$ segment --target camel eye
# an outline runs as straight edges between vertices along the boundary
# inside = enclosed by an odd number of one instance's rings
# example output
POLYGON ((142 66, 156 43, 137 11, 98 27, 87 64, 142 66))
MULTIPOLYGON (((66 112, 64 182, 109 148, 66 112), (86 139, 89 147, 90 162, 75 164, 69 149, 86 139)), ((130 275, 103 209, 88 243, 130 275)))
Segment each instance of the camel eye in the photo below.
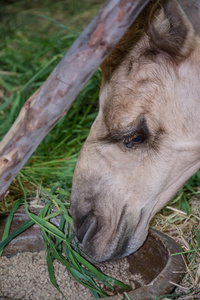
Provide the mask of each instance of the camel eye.
POLYGON ((146 139, 146 135, 144 131, 140 131, 142 132, 136 132, 135 134, 127 136, 128 137, 125 137, 123 144, 124 142, 124 144, 127 148, 131 148, 135 146, 136 145, 143 143, 146 139))

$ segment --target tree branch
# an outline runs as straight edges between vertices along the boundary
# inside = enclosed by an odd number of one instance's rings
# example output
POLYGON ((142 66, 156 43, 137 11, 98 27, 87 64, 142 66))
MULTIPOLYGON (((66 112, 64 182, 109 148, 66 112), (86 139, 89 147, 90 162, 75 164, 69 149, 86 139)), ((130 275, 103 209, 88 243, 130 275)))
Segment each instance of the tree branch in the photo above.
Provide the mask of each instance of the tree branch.
POLYGON ((190 21, 192 24, 197 33, 200 35, 200 1, 198 0, 178 0, 178 2, 182 7, 185 12, 190 20, 190 21))

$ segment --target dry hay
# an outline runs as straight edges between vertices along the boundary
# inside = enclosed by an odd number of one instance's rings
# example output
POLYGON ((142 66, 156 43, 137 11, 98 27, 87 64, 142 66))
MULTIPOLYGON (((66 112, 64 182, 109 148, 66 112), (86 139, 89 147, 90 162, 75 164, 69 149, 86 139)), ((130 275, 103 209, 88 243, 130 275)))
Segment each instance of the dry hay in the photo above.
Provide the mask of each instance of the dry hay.
MULTIPOLYGON (((151 223, 151 226, 160 231, 168 235, 174 239, 182 248, 183 252, 187 252, 192 249, 190 248, 197 249, 197 231, 200 230, 200 195, 198 194, 190 198, 189 203, 191 211, 190 216, 178 209, 178 198, 163 210, 163 214, 159 213, 155 216, 151 223), (167 209, 168 213, 166 214, 167 209)), ((174 283, 176 287, 175 292, 181 295, 174 299, 186 300, 187 299, 200 299, 200 251, 194 251, 187 254, 183 257, 185 262, 186 268, 186 274, 183 279, 181 283, 178 285, 174 283)))

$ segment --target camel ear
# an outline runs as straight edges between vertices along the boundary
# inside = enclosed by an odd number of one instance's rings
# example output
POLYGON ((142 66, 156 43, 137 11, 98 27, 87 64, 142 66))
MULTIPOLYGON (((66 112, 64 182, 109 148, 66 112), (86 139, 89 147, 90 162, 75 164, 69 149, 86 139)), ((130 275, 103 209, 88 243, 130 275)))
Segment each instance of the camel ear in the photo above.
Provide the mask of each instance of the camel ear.
POLYGON ((193 48, 194 40, 195 33, 193 27, 185 14, 177 2, 173 0, 165 1, 165 2, 161 10, 154 16, 152 24, 150 28, 150 32, 152 43, 153 41, 153 46, 173 56, 177 56, 184 57, 188 55, 193 48))

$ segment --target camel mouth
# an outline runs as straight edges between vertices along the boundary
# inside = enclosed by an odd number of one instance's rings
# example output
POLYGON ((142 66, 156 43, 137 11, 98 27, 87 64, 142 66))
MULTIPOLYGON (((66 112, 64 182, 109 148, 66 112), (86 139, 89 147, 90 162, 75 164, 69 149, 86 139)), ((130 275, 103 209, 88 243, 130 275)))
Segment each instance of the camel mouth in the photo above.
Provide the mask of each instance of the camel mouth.
POLYGON ((74 214, 75 218, 74 219, 73 233, 75 233, 75 242, 76 244, 83 254, 85 258, 92 262, 97 262, 110 261, 118 259, 126 256, 136 251, 144 242, 146 238, 146 221, 145 214, 143 209, 139 212, 135 218, 132 213, 128 212, 127 207, 128 206, 124 206, 118 216, 118 221, 115 226, 111 226, 111 220, 106 219, 106 220, 102 218, 95 213, 94 209, 90 209, 88 212, 78 216, 74 214))

